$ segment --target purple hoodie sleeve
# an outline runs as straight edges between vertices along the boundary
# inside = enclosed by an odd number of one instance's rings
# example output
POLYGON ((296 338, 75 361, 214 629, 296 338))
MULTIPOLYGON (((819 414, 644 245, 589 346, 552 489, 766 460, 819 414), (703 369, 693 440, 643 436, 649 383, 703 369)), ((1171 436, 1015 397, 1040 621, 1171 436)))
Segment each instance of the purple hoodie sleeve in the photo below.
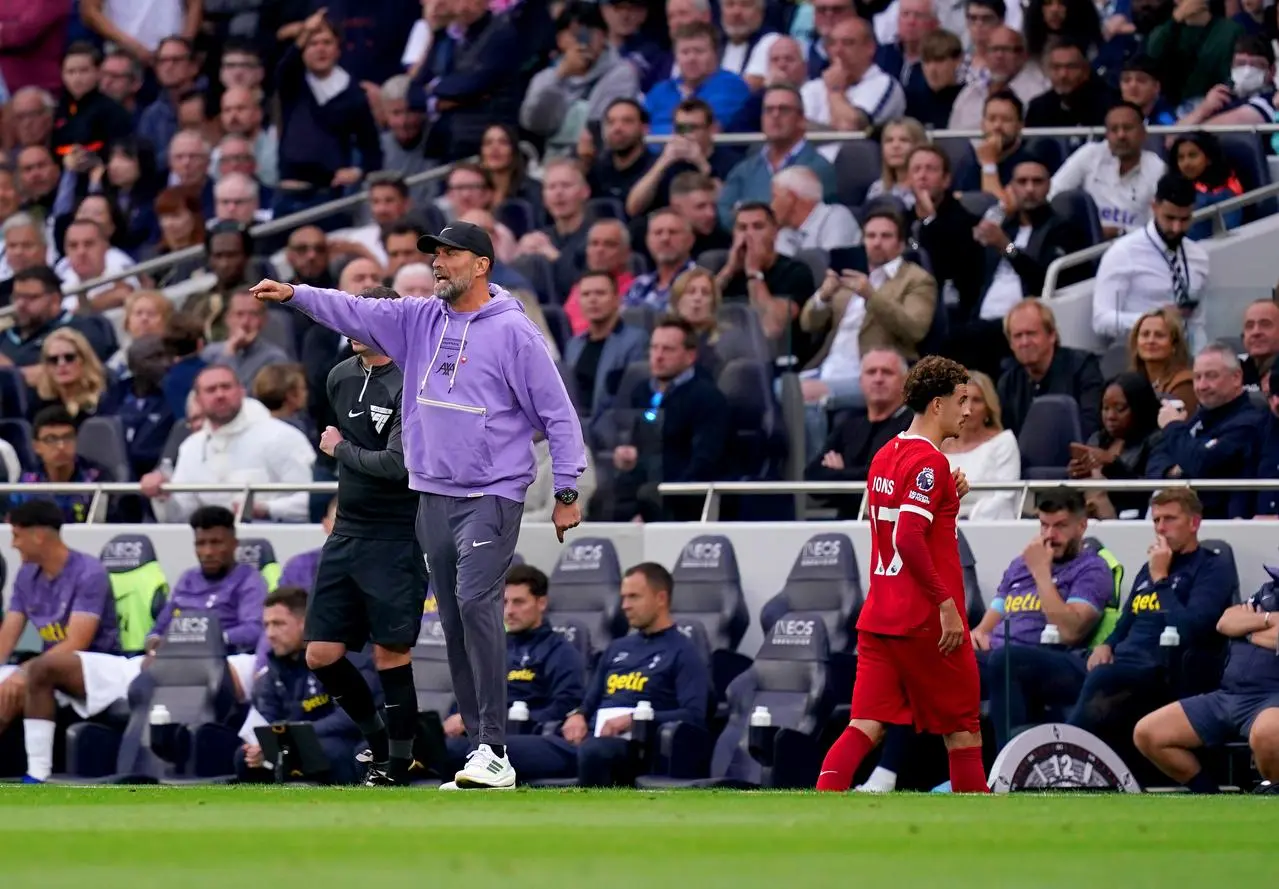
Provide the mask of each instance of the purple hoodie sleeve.
POLYGON ((267 594, 266 582, 258 571, 252 571, 238 590, 237 615, 236 626, 224 632, 228 647, 246 650, 255 649, 263 630, 262 624, 265 598, 267 594))
POLYGON ((586 469, 586 454, 583 436, 578 416, 544 340, 539 333, 529 337, 516 354, 512 386, 516 398, 530 421, 545 432, 552 460, 553 491, 576 488, 578 478, 586 469))
POLYGON ((377 351, 402 365, 406 358, 408 326, 426 301, 420 298, 382 299, 366 299, 337 290, 315 288, 305 285, 294 285, 294 295, 286 303, 309 316, 322 325, 359 342, 375 347, 377 351))

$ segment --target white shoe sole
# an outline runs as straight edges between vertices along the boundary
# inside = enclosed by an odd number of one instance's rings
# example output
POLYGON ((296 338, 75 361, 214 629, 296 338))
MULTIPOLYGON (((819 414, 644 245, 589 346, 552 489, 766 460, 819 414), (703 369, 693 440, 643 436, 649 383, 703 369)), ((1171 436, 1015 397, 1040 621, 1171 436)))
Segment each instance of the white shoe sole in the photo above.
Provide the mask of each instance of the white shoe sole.
POLYGON ((437 790, 444 791, 456 791, 460 789, 454 780, 440 784, 437 790))
POLYGON ((454 783, 458 789, 463 790, 477 789, 486 790, 507 790, 514 789, 516 782, 516 775, 512 772, 508 779, 499 779, 498 783, 485 783, 468 777, 459 772, 455 777, 454 783))

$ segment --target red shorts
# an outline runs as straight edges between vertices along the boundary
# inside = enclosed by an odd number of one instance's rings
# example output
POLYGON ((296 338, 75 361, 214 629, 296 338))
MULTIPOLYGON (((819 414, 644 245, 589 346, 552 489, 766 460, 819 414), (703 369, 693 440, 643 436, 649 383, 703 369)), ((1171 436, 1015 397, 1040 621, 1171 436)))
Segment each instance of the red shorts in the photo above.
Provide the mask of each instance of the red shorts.
POLYGON ((978 732, 980 715, 980 679, 971 640, 966 640, 962 647, 948 655, 940 654, 934 636, 896 637, 884 636, 862 631, 858 637, 857 670, 851 705, 851 717, 891 724, 914 724, 917 731, 946 735, 957 732, 978 732))

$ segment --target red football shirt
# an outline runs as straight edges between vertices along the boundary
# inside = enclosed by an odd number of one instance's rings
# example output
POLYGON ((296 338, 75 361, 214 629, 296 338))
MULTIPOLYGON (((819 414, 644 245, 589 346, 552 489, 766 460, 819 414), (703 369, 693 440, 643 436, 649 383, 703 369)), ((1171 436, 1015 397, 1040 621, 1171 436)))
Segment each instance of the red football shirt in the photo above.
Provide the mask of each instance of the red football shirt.
POLYGON ((939 605, 943 596, 953 599, 961 615, 965 613, 963 581, 957 541, 959 500, 947 458, 930 440, 901 433, 881 448, 872 460, 868 475, 868 513, 872 528, 871 575, 868 594, 857 624, 858 629, 891 637, 940 633, 939 605), (909 514, 907 535, 918 535, 920 526, 927 521, 922 540, 899 538, 901 520, 909 514), (901 547, 929 558, 903 558, 901 547))

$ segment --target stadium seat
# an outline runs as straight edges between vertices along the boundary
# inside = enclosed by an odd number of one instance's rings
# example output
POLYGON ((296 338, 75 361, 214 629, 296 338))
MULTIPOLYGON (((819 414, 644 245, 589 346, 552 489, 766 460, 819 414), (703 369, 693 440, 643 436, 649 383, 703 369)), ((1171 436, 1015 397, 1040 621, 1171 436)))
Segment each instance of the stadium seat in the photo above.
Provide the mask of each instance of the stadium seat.
POLYGON ((939 149, 947 156, 952 174, 952 181, 956 181, 961 172, 975 160, 975 155, 970 141, 965 138, 950 137, 950 138, 933 139, 933 145, 939 149))
POLYGON ((1238 572, 1238 566, 1232 546, 1223 539, 1213 538, 1200 540, 1200 546, 1219 555, 1224 556, 1228 561, 1233 578, 1231 602, 1239 605, 1243 600, 1238 572))
POLYGON ((169 584, 157 557, 153 542, 144 534, 119 534, 110 539, 101 550, 99 559, 108 572, 115 603, 122 648, 125 654, 141 654, 145 647, 145 641, 166 601, 169 591, 169 584), (131 618, 149 614, 149 620, 142 619, 143 625, 135 625, 131 618), (146 602, 145 608, 140 607, 140 602, 146 602))
POLYGON ((587 627, 592 661, 612 642, 628 631, 628 623, 620 608, 621 570, 616 550, 611 540, 604 538, 587 537, 577 539, 565 546, 550 577, 550 591, 547 618, 553 625, 565 621, 575 621, 587 627))
POLYGON ((267 584, 268 592, 275 590, 278 585, 282 571, 282 567, 276 557, 272 543, 267 538, 250 537, 238 539, 235 555, 236 562, 251 565, 260 572, 267 584))
POLYGON ((23 418, 27 416, 28 410, 27 387, 19 369, 11 366, 0 367, 0 417, 7 418, 23 418))
POLYGON ((113 473, 116 479, 126 481, 131 478, 131 472, 124 429, 120 419, 114 416, 95 416, 85 419, 78 430, 77 439, 77 449, 79 454, 87 459, 99 464, 113 473))
POLYGON ((1018 437, 1023 469, 1023 478, 1034 480, 1065 479, 1070 456, 1069 444, 1073 442, 1083 442, 1078 403, 1072 397, 1061 395, 1043 395, 1033 400, 1018 437))
POLYGON ((978 216, 982 216, 998 201, 995 197, 985 192, 977 191, 963 192, 959 197, 960 204, 969 212, 978 216))
POLYGON ((168 710, 171 722, 189 735, 207 725, 220 726, 227 722, 236 707, 234 685, 226 660, 227 651, 219 618, 215 612, 185 610, 170 621, 164 640, 148 668, 131 684, 128 697, 130 716, 119 751, 116 780, 122 783, 152 783, 157 780, 178 777, 213 777, 233 772, 231 757, 236 745, 232 745, 220 770, 203 763, 190 763, 190 757, 177 756, 178 762, 164 762, 151 750, 150 713, 155 706, 162 705, 168 710))
POLYGON ((556 361, 556 368, 559 373, 571 402, 576 408, 579 415, 589 415, 591 406, 589 400, 585 400, 579 388, 576 374, 561 361, 556 361))
POLYGON ((595 197, 588 201, 585 208, 585 221, 588 226, 597 221, 604 219, 614 219, 623 221, 627 219, 624 204, 620 199, 612 197, 595 197))
POLYGON ((1110 380, 1127 369, 1129 360, 1126 342, 1117 342, 1107 348, 1100 359, 1100 366, 1102 374, 1104 380, 1110 380))
POLYGON ((697 265, 698 265, 716 274, 723 268, 727 261, 728 251, 721 249, 703 251, 697 258, 697 265))
MULTIPOLYGON (((9 443, 14 449, 23 468, 27 469, 36 465, 33 444, 33 433, 30 423, 24 419, 5 418, 0 420, 0 437, 9 443)), ((12 482, 17 482, 16 477, 12 482)))
POLYGON ((285 352, 293 362, 297 360, 297 343, 294 326, 293 310, 269 305, 266 314, 264 325, 261 332, 262 339, 277 346, 285 352))
POLYGON ((542 311, 556 348, 563 354, 569 341, 573 337, 571 327, 567 317, 562 307, 556 304, 546 304, 541 307, 542 311))
POLYGON ((521 198, 508 198, 498 205, 494 213, 497 222, 507 226, 517 240, 527 233, 537 228, 537 212, 531 203, 521 198))
POLYGON ((704 626, 699 620, 683 618, 675 620, 675 625, 679 632, 691 641, 706 664, 710 666, 712 654, 712 648, 704 626))
POLYGON ((685 545, 672 571, 675 589, 672 599, 671 615, 678 622, 699 622, 704 628, 712 650, 735 652, 749 624, 749 615, 741 585, 735 552, 729 538, 718 535, 701 535, 693 538, 685 545))
POLYGON ((435 713, 441 721, 453 710, 455 699, 442 625, 437 614, 427 614, 422 620, 417 644, 412 651, 412 669, 420 714, 435 713))
POLYGON ((980 585, 976 569, 976 559, 962 529, 957 529, 957 537, 965 594, 966 608, 970 626, 976 626, 985 615, 986 605, 980 585))
POLYGON ((554 268, 545 257, 533 253, 517 257, 509 263, 510 267, 524 276, 533 286, 539 302, 546 305, 560 305, 565 294, 560 293, 556 280, 554 268))
POLYGON ((852 651, 855 643, 855 624, 864 600, 857 558, 851 538, 841 533, 825 533, 813 536, 803 546, 796 558, 781 591, 764 604, 760 612, 761 629, 767 635, 776 621, 789 612, 800 611, 820 615, 825 626, 832 652, 852 651))
POLYGON ((816 739, 828 716, 827 663, 830 651, 823 618, 816 613, 792 612, 778 620, 760 648, 753 664, 732 683, 728 689, 729 715, 727 725, 716 742, 712 756, 709 779, 682 781, 652 777, 639 779, 641 789, 677 786, 810 788, 815 784, 822 754, 816 739), (750 717, 757 707, 767 707, 775 732, 767 732, 758 746, 752 744, 750 717))
POLYGON ((1052 199, 1051 207, 1057 215, 1073 223, 1077 229, 1085 235, 1090 245, 1101 244, 1105 239, 1101 225, 1099 212, 1093 198, 1083 189, 1073 189, 1061 193, 1052 199))
POLYGON ((1026 151, 1043 162, 1048 167, 1050 174, 1056 172, 1064 162, 1065 156, 1064 148, 1061 142, 1051 137, 1033 137, 1025 140, 1026 151))
MULTIPOLYGON (((808 266, 812 275, 815 286, 820 286, 824 279, 826 272, 831 266, 830 255, 826 250, 812 248, 799 250, 793 258, 797 261, 802 262, 808 266)), ((813 294, 776 294, 773 296, 788 296, 805 302, 813 294)))
MULTIPOLYGON (((1253 134, 1223 134, 1218 137, 1228 165, 1233 168, 1245 191, 1252 191, 1271 184, 1270 171, 1258 136, 1253 134)), ((1252 222, 1275 213, 1279 206, 1275 198, 1271 197, 1243 209, 1243 223, 1252 222)))
POLYGON ((764 362, 751 359, 733 359, 721 371, 716 382, 728 401, 730 410, 730 434, 728 475, 748 480, 771 478, 779 465, 779 438, 781 431, 780 411, 772 386, 773 372, 764 362))
POLYGON ((878 141, 867 139, 855 139, 844 142, 840 147, 834 163, 838 197, 840 202, 850 207, 858 207, 864 203, 870 186, 882 176, 881 146, 878 141))
POLYGON ((76 314, 75 319, 75 325, 86 337, 89 341, 91 346, 101 346, 104 353, 97 356, 105 363, 118 349, 118 341, 115 328, 111 321, 104 315, 90 314, 76 314))
POLYGON ((647 305, 626 306, 621 312, 622 320, 626 324, 651 333, 655 326, 659 315, 647 305))

